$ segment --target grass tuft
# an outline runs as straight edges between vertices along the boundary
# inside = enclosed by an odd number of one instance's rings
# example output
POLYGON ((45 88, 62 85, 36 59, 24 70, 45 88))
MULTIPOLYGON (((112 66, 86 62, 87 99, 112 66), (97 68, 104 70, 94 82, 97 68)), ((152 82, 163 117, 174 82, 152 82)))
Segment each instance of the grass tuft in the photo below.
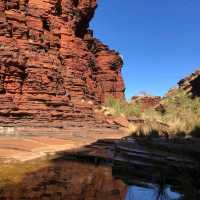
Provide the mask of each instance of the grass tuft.
POLYGON ((124 100, 117 99, 111 96, 110 96, 106 99, 105 103, 105 107, 110 108, 110 109, 114 115, 123 115, 127 117, 137 116, 138 118, 141 114, 141 108, 139 104, 135 105, 134 105, 131 103, 127 102, 124 100))
MULTIPOLYGON (((179 89, 177 89, 174 93, 165 97, 161 100, 161 104, 165 111, 166 112, 162 112, 162 110, 151 108, 145 110, 141 110, 141 106, 139 103, 135 104, 128 102, 116 99, 112 97, 108 97, 106 101, 105 106, 110 110, 112 115, 122 115, 126 117, 138 117, 149 123, 146 123, 142 129, 145 135, 149 132, 149 135, 153 129, 157 130, 159 133, 163 132, 158 125, 159 123, 154 122, 159 122, 164 124, 168 124, 170 128, 169 128, 168 132, 173 135, 179 135, 183 136, 189 134, 196 137, 200 137, 200 97, 192 98, 185 92, 179 89)), ((130 126, 130 131, 132 128, 134 133, 135 126, 130 126)))

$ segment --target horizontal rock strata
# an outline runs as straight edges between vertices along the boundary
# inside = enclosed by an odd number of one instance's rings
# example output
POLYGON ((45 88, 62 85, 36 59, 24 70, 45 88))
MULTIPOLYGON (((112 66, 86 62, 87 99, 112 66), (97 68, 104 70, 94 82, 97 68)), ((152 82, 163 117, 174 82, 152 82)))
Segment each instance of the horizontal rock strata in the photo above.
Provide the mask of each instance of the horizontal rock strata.
POLYGON ((142 110, 148 109, 149 108, 153 108, 159 105, 161 101, 161 97, 159 96, 133 96, 132 99, 131 98, 133 104, 139 104, 142 110))
POLYGON ((200 97, 200 69, 180 81, 179 82, 178 84, 180 89, 181 89, 185 91, 189 94, 193 96, 194 97, 200 97))
POLYGON ((106 96, 111 95, 122 99, 124 95, 124 86, 121 74, 122 60, 118 53, 109 49, 108 47, 93 37, 92 31, 88 29, 90 20, 92 19, 96 6, 96 0, 0 0, 0 119, 1 123, 11 123, 17 120, 28 121, 34 120, 39 121, 69 120, 76 119, 85 119, 89 120, 94 118, 93 104, 99 104, 105 100, 106 96))

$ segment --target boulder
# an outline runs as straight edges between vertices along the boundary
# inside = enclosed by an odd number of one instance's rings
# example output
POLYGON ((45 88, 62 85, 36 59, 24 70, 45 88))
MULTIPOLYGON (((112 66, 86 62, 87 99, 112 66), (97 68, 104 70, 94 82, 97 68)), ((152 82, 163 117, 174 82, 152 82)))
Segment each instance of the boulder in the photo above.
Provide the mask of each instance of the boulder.
POLYGON ((129 125, 129 121, 124 117, 117 117, 113 119, 113 122, 118 125, 122 127, 128 127, 129 125))

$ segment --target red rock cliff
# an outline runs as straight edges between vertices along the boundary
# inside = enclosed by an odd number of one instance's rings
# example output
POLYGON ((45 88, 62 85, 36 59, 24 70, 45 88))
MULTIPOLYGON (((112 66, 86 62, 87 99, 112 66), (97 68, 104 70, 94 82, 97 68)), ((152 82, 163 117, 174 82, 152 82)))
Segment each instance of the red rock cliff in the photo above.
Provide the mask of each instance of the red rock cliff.
POLYGON ((200 69, 196 70, 195 72, 188 76, 178 82, 179 89, 181 89, 185 91, 193 97, 200 97, 200 69))
POLYGON ((0 0, 0 121, 11 122, 17 119, 47 119, 51 120, 60 119, 71 119, 75 117, 84 117, 92 114, 91 109, 81 102, 93 101, 95 103, 102 103, 107 95, 112 95, 118 98, 123 98, 124 94, 124 86, 121 74, 122 60, 116 52, 111 50, 97 39, 93 38, 92 31, 88 29, 90 20, 93 16, 96 6, 96 0, 0 0))
POLYGON ((132 103, 135 104, 139 104, 143 112, 146 109, 153 108, 159 105, 161 101, 161 97, 159 96, 133 96, 131 100, 132 103))

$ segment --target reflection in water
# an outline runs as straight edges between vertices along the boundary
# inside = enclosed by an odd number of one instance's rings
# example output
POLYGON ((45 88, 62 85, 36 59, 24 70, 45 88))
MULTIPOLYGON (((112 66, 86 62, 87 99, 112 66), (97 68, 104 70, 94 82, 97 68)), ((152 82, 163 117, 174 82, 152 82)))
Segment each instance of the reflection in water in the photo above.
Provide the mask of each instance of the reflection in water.
POLYGON ((153 186, 149 187, 143 187, 133 186, 129 186, 128 188, 128 192, 127 192, 125 200, 179 200, 181 199, 181 195, 178 193, 171 191, 170 187, 168 187, 161 193, 160 193, 158 188, 153 186))
POLYGON ((3 187, 0 186, 0 200, 124 200, 127 191, 127 187, 122 181, 114 179, 112 176, 112 170, 110 167, 102 166, 96 166, 91 164, 75 162, 65 161, 56 161, 48 166, 38 170, 34 172, 29 173, 22 177, 21 181, 15 184, 8 184, 3 187))
MULTIPOLYGON (((157 149, 149 151, 141 145, 125 141, 121 141, 117 149, 115 142, 102 140, 74 152, 63 152, 58 159, 54 159, 46 166, 24 174, 17 183, 13 182, 7 184, 2 187, 0 178, 0 200, 200 200, 200 166, 198 159, 195 158, 198 162, 194 162, 185 158, 185 154, 177 154, 177 151, 169 152, 165 149, 162 151, 157 149)), ((11 175, 16 174, 19 168, 27 167, 31 164, 27 164, 19 166, 16 165, 16 170, 11 171, 11 175)), ((192 154, 196 157, 200 154, 192 154)))

